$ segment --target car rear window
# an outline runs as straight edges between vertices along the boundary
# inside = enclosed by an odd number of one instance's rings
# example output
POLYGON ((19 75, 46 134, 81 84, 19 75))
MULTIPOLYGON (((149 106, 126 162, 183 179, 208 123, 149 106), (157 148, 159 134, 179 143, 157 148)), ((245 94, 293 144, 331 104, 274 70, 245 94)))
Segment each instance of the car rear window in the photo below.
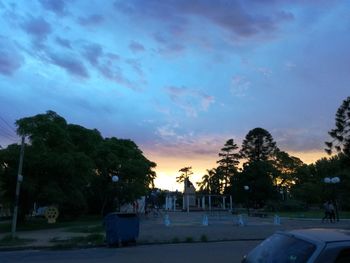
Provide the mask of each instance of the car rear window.
POLYGON ((245 262, 253 263, 257 262, 258 263, 302 263, 307 261, 315 250, 316 246, 309 242, 290 236, 282 234, 275 234, 265 240, 248 254, 245 262))

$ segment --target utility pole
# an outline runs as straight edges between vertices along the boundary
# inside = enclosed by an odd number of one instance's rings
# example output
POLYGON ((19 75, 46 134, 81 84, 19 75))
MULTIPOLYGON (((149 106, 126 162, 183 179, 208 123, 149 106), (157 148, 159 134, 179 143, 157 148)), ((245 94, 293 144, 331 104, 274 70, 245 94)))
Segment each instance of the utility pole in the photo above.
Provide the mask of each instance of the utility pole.
POLYGON ((22 136, 21 146, 20 155, 18 172, 17 176, 16 193, 15 199, 14 210, 12 220, 12 230, 11 228, 12 238, 14 238, 15 237, 17 220, 18 208, 19 201, 20 187, 22 180, 23 182, 22 170, 23 164, 24 148, 25 142, 25 138, 26 137, 22 136))

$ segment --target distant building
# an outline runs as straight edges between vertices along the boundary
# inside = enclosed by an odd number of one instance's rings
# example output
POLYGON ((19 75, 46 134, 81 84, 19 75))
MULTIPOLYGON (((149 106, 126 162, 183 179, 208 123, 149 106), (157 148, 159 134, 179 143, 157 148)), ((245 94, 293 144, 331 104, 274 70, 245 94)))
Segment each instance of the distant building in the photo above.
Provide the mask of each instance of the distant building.
POLYGON ((183 208, 186 209, 187 207, 187 201, 189 205, 191 207, 197 206, 196 205, 196 190, 194 186, 191 181, 187 178, 184 182, 184 193, 183 208))

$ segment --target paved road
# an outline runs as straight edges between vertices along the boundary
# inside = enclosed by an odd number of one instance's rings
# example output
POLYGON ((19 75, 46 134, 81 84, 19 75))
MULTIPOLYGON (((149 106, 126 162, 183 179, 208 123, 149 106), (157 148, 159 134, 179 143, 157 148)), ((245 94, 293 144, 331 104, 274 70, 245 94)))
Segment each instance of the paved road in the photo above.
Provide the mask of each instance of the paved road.
POLYGON ((189 262, 212 263, 218 262, 222 263, 229 262, 231 263, 240 262, 241 257, 260 242, 254 241, 231 241, 229 242, 190 243, 178 244, 156 245, 149 245, 132 247, 118 248, 100 248, 64 251, 43 251, 38 250, 26 251, 22 251, 0 252, 0 263, 56 263, 60 262, 67 263, 116 263, 114 262, 123 263, 185 263, 189 262))

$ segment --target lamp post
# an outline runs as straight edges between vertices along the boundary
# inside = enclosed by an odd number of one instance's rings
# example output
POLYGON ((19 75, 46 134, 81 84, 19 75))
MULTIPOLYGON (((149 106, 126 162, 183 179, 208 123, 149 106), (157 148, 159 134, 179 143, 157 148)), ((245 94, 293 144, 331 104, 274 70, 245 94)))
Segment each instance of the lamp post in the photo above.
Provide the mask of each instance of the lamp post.
POLYGON ((338 211, 337 200, 336 196, 337 196, 335 189, 335 185, 341 182, 339 177, 325 177, 324 179, 324 183, 332 185, 332 198, 334 202, 336 217, 337 217, 337 221, 339 221, 339 215, 338 211))
POLYGON ((250 187, 248 185, 244 185, 244 190, 248 193, 246 194, 247 198, 246 196, 247 207, 248 217, 250 213, 249 210, 249 193, 250 187))
POLYGON ((282 188, 281 187, 279 194, 280 192, 282 201, 284 201, 285 200, 284 196, 284 192, 282 188))

